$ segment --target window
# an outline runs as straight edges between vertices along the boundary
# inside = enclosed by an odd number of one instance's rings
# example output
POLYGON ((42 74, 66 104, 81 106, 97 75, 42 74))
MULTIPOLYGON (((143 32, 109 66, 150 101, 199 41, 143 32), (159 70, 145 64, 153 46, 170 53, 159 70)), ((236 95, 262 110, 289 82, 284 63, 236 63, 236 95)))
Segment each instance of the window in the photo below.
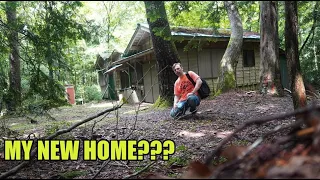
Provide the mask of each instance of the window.
POLYGON ((255 65, 255 63, 254 50, 243 50, 243 67, 254 67, 255 65))

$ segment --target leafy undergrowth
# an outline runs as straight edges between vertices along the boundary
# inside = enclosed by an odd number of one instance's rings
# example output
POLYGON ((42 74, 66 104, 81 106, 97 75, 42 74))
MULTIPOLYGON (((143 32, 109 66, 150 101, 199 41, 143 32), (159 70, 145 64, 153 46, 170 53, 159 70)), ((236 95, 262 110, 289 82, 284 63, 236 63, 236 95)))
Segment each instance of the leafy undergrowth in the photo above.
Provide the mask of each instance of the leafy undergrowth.
MULTIPOLYGON (((176 121, 169 117, 170 108, 162 110, 144 109, 152 105, 144 104, 142 110, 137 114, 131 112, 137 108, 126 106, 119 109, 118 113, 112 112, 106 116, 96 118, 91 123, 76 129, 63 138, 84 140, 89 139, 103 140, 102 139, 112 140, 116 139, 155 140, 163 141, 169 139, 175 142, 175 152, 164 162, 160 157, 156 162, 151 164, 150 155, 146 155, 142 161, 104 161, 100 160, 90 161, 84 161, 81 146, 78 161, 35 161, 10 178, 74 178, 78 179, 89 178, 148 178, 205 178, 209 177, 220 178, 288 178, 292 177, 303 178, 319 178, 319 165, 320 159, 318 139, 313 135, 319 132, 315 129, 299 130, 297 134, 286 135, 293 129, 292 123, 297 123, 294 117, 279 118, 262 124, 251 124, 234 134, 222 147, 221 143, 235 131, 241 125, 253 119, 262 119, 268 116, 282 115, 293 111, 292 101, 290 95, 283 97, 262 96, 253 92, 249 93, 243 92, 230 92, 219 95, 214 100, 202 100, 198 113, 176 121), (215 159, 206 165, 205 161, 213 151, 221 147, 221 153, 215 154, 215 159), (252 151, 247 150, 251 145, 252 151)), ((58 121, 64 121, 63 126, 69 126, 65 122, 72 124, 75 119, 84 119, 107 108, 98 106, 90 109, 83 105, 50 112, 58 121)), ((19 161, 3 161, 3 154, 0 154, 0 173, 6 172, 17 165, 19 161)), ((34 131, 40 131, 43 127, 40 122, 34 131)))

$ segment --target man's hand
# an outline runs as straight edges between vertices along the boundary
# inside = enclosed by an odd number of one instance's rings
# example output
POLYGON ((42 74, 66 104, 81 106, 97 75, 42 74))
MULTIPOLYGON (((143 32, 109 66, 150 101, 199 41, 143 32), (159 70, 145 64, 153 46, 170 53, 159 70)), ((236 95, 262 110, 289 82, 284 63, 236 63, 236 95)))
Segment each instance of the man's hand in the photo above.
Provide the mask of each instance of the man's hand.
POLYGON ((189 93, 188 92, 187 97, 191 95, 196 95, 193 93, 189 93))
POLYGON ((177 108, 177 105, 179 101, 180 97, 176 95, 174 97, 174 101, 173 105, 174 109, 177 108))

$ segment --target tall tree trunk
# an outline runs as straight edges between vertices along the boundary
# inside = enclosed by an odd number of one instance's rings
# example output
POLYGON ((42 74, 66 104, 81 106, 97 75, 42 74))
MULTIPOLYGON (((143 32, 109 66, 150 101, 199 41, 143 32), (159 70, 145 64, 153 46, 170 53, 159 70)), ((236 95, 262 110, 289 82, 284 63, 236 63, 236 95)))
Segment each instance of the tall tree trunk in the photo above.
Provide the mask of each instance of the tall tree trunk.
POLYGON ((17 3, 19 2, 12 1, 8 2, 7 0, 6 2, 6 11, 7 21, 10 28, 8 35, 9 46, 10 48, 9 61, 10 65, 9 78, 9 92, 8 96, 6 100, 8 111, 15 111, 17 107, 21 105, 21 83, 20 66, 20 62, 18 44, 18 37, 16 11, 17 3))
POLYGON ((261 19, 260 24, 260 36, 261 34, 260 43, 260 89, 263 90, 265 85, 268 92, 274 95, 282 96, 284 95, 283 88, 281 82, 281 77, 279 57, 279 46, 278 23, 278 9, 277 11, 278 1, 261 1, 260 4, 261 8, 260 19, 261 19))
POLYGON ((219 83, 218 90, 219 91, 224 92, 230 89, 235 88, 236 84, 235 76, 236 72, 236 68, 238 61, 239 55, 240 55, 242 51, 243 39, 243 28, 241 19, 238 10, 234 1, 224 1, 224 5, 227 11, 230 23, 231 29, 231 34, 227 49, 226 50, 224 54, 220 63, 219 83))
POLYGON ((288 72, 290 81, 290 87, 292 91, 292 96, 294 108, 295 109, 307 106, 305 89, 301 72, 298 52, 298 24, 297 5, 297 1, 285 1, 285 48, 288 68, 288 72))
MULTIPOLYGON (((52 55, 53 54, 52 45, 50 41, 47 45, 45 57, 47 61, 48 65, 48 71, 49 69, 48 75, 49 79, 48 80, 49 92, 49 97, 50 99, 54 99, 55 98, 54 83, 54 61, 52 55)), ((46 23, 47 21, 46 28, 47 32, 54 32, 53 31, 52 26, 50 18, 51 14, 53 14, 53 1, 45 1, 45 6, 46 12, 45 17, 46 23)), ((52 34, 50 33, 48 33, 47 39, 51 39, 52 34)))
POLYGON ((172 104, 173 100, 174 92, 174 84, 177 77, 172 70, 171 66, 175 63, 180 61, 179 54, 178 56, 177 50, 174 43, 171 38, 171 30, 167 18, 165 7, 163 1, 144 1, 146 9, 146 14, 152 40, 153 46, 157 61, 157 67, 159 74, 158 78, 160 87, 159 88, 160 98, 171 104, 172 104))

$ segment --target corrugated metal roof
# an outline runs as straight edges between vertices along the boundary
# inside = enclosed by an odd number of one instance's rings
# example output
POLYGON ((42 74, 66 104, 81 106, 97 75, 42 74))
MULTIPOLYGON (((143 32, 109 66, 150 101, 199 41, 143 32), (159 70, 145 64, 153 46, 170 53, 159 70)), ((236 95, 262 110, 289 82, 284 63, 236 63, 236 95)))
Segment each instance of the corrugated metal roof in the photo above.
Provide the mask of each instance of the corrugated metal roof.
MULTIPOLYGON (((195 37, 216 38, 229 38, 231 35, 231 29, 220 29, 216 30, 212 28, 200 28, 188 27, 184 27, 178 26, 180 27, 171 27, 171 32, 172 36, 191 37, 195 37)), ((123 54, 122 60, 128 58, 125 56, 130 56, 128 57, 133 58, 129 55, 133 55, 137 53, 132 47, 136 46, 140 46, 139 45, 142 39, 147 37, 150 32, 148 23, 138 23, 135 31, 132 37, 123 54)), ((260 38, 260 34, 256 32, 246 31, 244 31, 243 36, 244 39, 250 39, 259 40, 260 38)))
POLYGON ((111 64, 118 64, 127 62, 132 59, 140 57, 151 53, 152 51, 153 53, 153 47, 148 49, 147 49, 143 51, 137 53, 130 56, 121 58, 121 59, 114 62, 111 64))
POLYGON ((118 67, 122 66, 122 64, 118 64, 114 66, 109 69, 105 72, 103 74, 109 73, 115 71, 118 67))
MULTIPOLYGON (((183 27, 181 26, 177 27, 173 26, 172 28, 171 26, 171 35, 176 36, 182 36, 201 37, 213 37, 218 38, 216 37, 226 38, 231 36, 231 29, 221 29, 215 30, 212 28, 203 28, 183 27)), ((244 30, 243 34, 243 38, 258 39, 260 39, 260 34, 256 32, 248 31, 244 30)), ((149 25, 145 23, 140 23, 140 25, 146 28, 149 28, 149 25)))

